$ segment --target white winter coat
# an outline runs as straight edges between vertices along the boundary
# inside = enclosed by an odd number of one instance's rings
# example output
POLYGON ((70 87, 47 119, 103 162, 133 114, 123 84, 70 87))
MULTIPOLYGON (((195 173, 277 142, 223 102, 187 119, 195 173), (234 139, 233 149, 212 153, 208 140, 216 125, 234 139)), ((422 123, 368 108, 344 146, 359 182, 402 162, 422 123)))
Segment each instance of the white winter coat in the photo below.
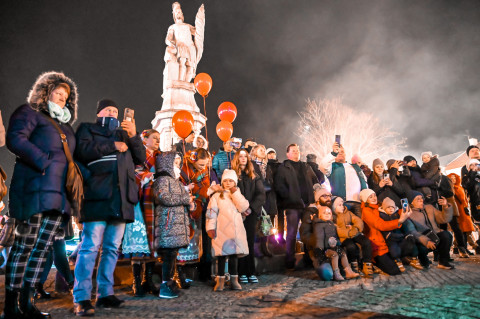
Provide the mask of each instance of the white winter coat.
POLYGON ((216 193, 211 197, 206 214, 206 230, 216 230, 216 236, 212 241, 212 255, 217 256, 238 255, 241 257, 249 254, 246 234, 241 213, 245 211, 249 208, 249 203, 241 193, 239 188, 230 196, 225 192, 223 200, 220 196, 220 193, 216 193))

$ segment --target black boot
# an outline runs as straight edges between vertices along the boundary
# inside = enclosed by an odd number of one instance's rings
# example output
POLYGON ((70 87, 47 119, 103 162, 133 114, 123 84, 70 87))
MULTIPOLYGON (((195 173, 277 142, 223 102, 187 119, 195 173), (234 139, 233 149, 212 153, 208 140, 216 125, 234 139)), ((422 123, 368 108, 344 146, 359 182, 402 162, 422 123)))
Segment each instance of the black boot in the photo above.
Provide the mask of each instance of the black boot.
POLYGON ((267 244, 268 242, 268 236, 265 236, 260 238, 260 247, 262 252, 264 256, 268 257, 272 257, 273 255, 270 251, 267 244))
POLYGON ((13 319, 22 318, 23 315, 19 308, 19 298, 20 292, 18 289, 16 290, 5 289, 5 301, 4 312, 1 318, 4 319, 13 319))
POLYGON ((145 292, 143 289, 141 282, 141 275, 142 265, 137 263, 136 263, 132 265, 133 278, 133 282, 132 289, 135 297, 141 297, 145 296, 145 292))
POLYGON ((186 289, 190 288, 190 282, 187 281, 187 278, 184 270, 184 266, 177 266, 178 277, 181 290, 182 289, 186 289))
POLYGON ((35 290, 29 282, 24 282, 24 285, 21 290, 19 300, 20 310, 23 314, 23 318, 36 319, 47 319, 51 318, 51 314, 42 312, 35 306, 35 297, 34 299, 35 290))
POLYGON ((155 262, 147 262, 149 263, 145 263, 145 270, 143 274, 142 286, 145 293, 150 293, 157 296, 159 294, 159 290, 155 285, 153 281, 153 276, 155 264, 155 262))
POLYGON ((45 291, 43 287, 43 283, 39 283, 37 284, 36 285, 35 298, 38 299, 51 299, 51 294, 45 291))

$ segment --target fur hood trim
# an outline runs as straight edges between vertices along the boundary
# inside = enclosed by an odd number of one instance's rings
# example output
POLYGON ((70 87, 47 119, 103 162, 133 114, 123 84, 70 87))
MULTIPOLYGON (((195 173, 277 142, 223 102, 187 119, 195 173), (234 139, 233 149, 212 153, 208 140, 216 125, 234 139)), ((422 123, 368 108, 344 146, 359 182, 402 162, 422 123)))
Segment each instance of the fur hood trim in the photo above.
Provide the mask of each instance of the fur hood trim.
POLYGON ((38 77, 31 89, 27 98, 27 101, 34 110, 39 111, 48 111, 48 98, 50 94, 59 83, 66 83, 70 88, 70 94, 66 102, 66 106, 69 110, 72 116, 69 122, 71 125, 77 120, 77 104, 78 98, 77 87, 74 81, 60 72, 50 71, 42 74, 38 77))

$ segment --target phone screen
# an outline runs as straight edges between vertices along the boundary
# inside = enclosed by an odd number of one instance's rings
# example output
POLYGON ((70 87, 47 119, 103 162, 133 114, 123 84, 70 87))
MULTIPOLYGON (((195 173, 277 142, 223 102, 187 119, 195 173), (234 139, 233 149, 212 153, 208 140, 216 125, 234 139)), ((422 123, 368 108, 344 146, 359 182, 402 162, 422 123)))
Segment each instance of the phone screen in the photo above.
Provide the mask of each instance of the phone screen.
POLYGON ((340 146, 341 142, 341 136, 339 135, 335 135, 335 142, 339 144, 340 146))
POLYGON ((125 108, 124 113, 124 120, 127 121, 133 122, 134 116, 134 110, 129 108, 125 108))
POLYGON ((404 198, 402 199, 401 200, 402 209, 405 210, 406 210, 408 206, 408 199, 404 198))

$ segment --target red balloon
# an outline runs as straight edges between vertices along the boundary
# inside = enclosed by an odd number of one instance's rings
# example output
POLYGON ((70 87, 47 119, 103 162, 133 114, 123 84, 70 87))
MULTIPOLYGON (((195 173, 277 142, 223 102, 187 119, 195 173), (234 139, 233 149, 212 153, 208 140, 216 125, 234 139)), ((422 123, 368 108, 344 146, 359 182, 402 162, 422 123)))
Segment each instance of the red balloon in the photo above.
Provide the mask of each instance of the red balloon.
POLYGON ((237 109, 235 105, 231 102, 224 102, 219 105, 217 113, 219 118, 223 121, 227 121, 231 123, 234 121, 237 115, 237 109))
POLYGON ((232 135, 233 133, 233 127, 231 123, 223 120, 219 122, 216 127, 216 131, 219 138, 224 142, 228 141, 232 135))
POLYGON ((177 112, 176 112, 172 118, 172 125, 174 130, 177 134, 177 135, 183 139, 185 139, 192 132, 194 123, 194 119, 191 113, 185 110, 181 110, 177 112))
POLYGON ((201 73, 196 76, 194 80, 194 84, 196 88, 198 93, 204 97, 209 93, 212 87, 212 78, 206 73, 201 73))

